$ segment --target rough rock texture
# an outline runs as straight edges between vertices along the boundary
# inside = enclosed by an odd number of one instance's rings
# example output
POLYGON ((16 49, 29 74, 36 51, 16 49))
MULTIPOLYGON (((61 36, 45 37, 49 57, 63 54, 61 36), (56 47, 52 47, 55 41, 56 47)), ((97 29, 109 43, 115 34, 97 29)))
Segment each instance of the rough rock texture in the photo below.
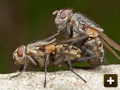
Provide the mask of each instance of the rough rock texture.
POLYGON ((47 84, 46 88, 43 87, 44 81, 44 72, 25 72, 21 75, 16 78, 14 78, 10 80, 10 77, 17 74, 18 73, 4 74, 0 74, 0 90, 120 90, 120 65, 109 65, 107 66, 101 66, 94 69, 83 70, 81 69, 74 69, 74 71, 78 73, 81 76, 88 82, 86 83, 83 82, 83 81, 70 71, 62 71, 48 72, 47 75, 47 84), (113 88, 109 87, 109 88, 104 87, 103 80, 104 74, 118 74, 118 87, 113 88))

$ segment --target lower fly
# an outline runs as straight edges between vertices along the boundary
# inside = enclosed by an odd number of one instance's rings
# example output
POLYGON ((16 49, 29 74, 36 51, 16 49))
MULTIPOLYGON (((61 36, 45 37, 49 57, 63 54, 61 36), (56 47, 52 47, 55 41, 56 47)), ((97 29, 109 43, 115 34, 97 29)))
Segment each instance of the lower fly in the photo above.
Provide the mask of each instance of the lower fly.
POLYGON ((86 80, 85 80, 79 75, 75 72, 74 71, 72 67, 71 62, 74 62, 75 59, 75 62, 79 59, 81 58, 81 50, 78 48, 72 45, 67 44, 63 44, 64 41, 65 42, 70 41, 68 40, 58 41, 58 42, 54 40, 48 41, 38 41, 34 43, 28 44, 27 46, 23 45, 19 46, 13 53, 13 59, 15 59, 15 63, 19 65, 21 65, 20 72, 16 75, 11 77, 11 78, 19 76, 23 71, 25 71, 28 64, 31 63, 35 66, 45 67, 45 76, 44 87, 46 87, 46 75, 48 66, 59 65, 60 67, 65 65, 63 64, 65 64, 69 66, 71 71, 72 72, 78 76, 80 78, 86 83, 86 80), (64 49, 64 51, 61 55, 60 57, 56 58, 56 54, 57 55, 62 51, 63 51, 64 49), (69 47, 66 49, 64 48, 69 47), (39 45, 39 46, 36 45, 40 44, 39 45), (60 43, 61 41, 62 43, 60 43))

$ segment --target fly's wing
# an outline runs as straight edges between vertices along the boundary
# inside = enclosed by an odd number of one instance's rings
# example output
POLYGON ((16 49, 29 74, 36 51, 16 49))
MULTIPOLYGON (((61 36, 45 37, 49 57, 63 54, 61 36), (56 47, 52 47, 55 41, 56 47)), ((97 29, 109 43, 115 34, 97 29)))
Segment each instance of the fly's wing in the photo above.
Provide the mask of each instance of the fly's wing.
POLYGON ((104 34, 100 32, 98 32, 105 41, 114 48, 118 50, 119 52, 120 50, 120 46, 108 37, 104 34))
POLYGON ((101 41, 102 41, 104 46, 115 56, 119 61, 120 59, 120 58, 116 52, 106 43, 102 38, 101 41))
POLYGON ((90 26, 93 28, 101 32, 105 31, 101 28, 93 26, 90 26))
POLYGON ((115 53, 115 51, 111 47, 109 47, 109 45, 112 46, 114 49, 117 49, 118 51, 120 51, 120 46, 104 34, 102 32, 99 28, 89 27, 88 26, 84 25, 84 28, 87 31, 87 30, 94 33, 91 34, 100 35, 103 38, 102 41, 104 45, 114 56, 120 60, 120 57, 118 56, 117 53, 115 53), (98 33, 96 34, 96 33, 98 33), (104 40, 106 40, 104 41, 104 40), (105 41, 107 41, 105 42, 105 41), (106 42, 108 42, 106 43, 106 42), (110 44, 108 45, 108 44, 110 44))

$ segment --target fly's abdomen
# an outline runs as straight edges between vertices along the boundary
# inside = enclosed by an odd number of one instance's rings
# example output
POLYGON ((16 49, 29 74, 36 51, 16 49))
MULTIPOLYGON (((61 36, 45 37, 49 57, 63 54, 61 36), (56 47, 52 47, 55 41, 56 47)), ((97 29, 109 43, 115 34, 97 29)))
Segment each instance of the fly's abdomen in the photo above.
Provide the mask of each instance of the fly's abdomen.
MULTIPOLYGON (((88 62, 92 65, 94 66, 98 66, 101 65, 102 61, 103 63, 104 55, 104 50, 103 45, 99 37, 95 37, 94 39, 88 40, 86 41, 84 45, 85 45, 85 47, 92 51, 95 55, 95 57, 94 58, 89 60, 88 62)), ((92 55, 87 55, 90 56, 92 55)))
MULTIPOLYGON (((68 49, 64 51, 61 55, 61 56, 65 56, 65 55, 70 59, 68 60, 73 60, 81 58, 81 50, 74 46, 70 46, 67 48, 68 49)), ((55 55, 57 55, 68 46, 67 44, 63 44, 61 45, 56 45, 56 48, 55 55)), ((67 61, 67 59, 65 57, 63 61, 67 61)))

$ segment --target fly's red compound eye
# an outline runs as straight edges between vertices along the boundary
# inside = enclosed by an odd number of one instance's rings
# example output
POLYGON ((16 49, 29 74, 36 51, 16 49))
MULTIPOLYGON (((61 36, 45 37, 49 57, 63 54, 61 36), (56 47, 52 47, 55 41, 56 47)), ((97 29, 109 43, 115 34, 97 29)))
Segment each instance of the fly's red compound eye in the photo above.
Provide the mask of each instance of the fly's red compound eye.
POLYGON ((63 19, 69 15, 72 10, 73 9, 63 9, 60 14, 60 17, 63 19))
POLYGON ((23 45, 19 47, 17 51, 17 53, 18 57, 22 57, 24 52, 24 46, 23 45))

